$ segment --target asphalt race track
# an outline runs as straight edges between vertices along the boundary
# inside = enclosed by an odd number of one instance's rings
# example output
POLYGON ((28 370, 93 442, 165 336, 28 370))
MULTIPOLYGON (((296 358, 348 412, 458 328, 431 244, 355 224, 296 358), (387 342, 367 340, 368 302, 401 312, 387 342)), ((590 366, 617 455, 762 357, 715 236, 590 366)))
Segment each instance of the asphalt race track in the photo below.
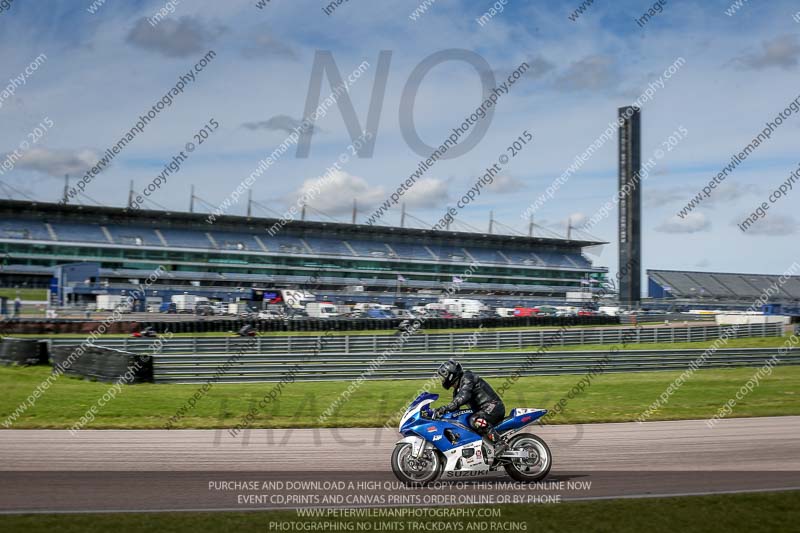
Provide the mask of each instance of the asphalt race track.
POLYGON ((515 483, 503 471, 475 480, 450 479, 425 490, 400 487, 391 472, 389 458, 398 433, 383 429, 339 429, 250 430, 232 438, 225 430, 125 430, 82 431, 74 436, 64 430, 0 430, 0 512, 68 512, 146 510, 240 510, 278 508, 520 503, 582 499, 792 489, 800 489, 800 417, 725 419, 709 429, 704 420, 533 427, 549 444, 555 460, 550 476, 536 487, 515 483))

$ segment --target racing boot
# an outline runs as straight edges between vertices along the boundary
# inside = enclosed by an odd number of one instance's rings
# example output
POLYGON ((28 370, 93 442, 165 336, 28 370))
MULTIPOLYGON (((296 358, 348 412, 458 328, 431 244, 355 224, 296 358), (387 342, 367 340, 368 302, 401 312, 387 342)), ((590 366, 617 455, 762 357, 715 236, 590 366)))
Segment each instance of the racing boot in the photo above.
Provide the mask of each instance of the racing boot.
POLYGON ((509 446, 507 442, 500 436, 496 429, 492 428, 486 435, 487 439, 492 443, 493 447, 493 453, 495 460, 506 451, 507 451, 509 446))

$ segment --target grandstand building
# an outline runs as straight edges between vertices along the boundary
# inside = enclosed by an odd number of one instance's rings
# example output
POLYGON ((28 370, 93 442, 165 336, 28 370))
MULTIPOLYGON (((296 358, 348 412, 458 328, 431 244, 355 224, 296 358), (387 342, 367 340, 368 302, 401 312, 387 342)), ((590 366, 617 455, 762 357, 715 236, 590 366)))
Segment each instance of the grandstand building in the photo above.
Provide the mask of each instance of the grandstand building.
POLYGON ((166 272, 150 288, 166 301, 170 295, 190 293, 224 301, 246 300, 253 289, 305 288, 336 301, 432 301, 455 279, 462 295, 474 294, 505 302, 562 300, 568 291, 598 291, 605 280, 607 269, 593 266, 582 252, 584 248, 604 243, 592 241, 304 221, 294 221, 272 236, 268 231, 278 219, 222 215, 211 225, 204 214, 163 212, 0 200, 0 247, 5 257, 0 282, 5 287, 49 287, 59 266, 83 262, 97 264, 97 274, 71 284, 69 303, 91 303, 97 294, 119 294, 136 286, 162 264, 166 272))
POLYGON ((788 276, 783 280, 777 275, 659 270, 647 270, 648 286, 648 295, 655 300, 664 299, 675 299, 696 302, 701 301, 727 303, 737 303, 750 304, 763 295, 768 296, 771 303, 793 304, 795 308, 800 301, 800 276, 788 276))

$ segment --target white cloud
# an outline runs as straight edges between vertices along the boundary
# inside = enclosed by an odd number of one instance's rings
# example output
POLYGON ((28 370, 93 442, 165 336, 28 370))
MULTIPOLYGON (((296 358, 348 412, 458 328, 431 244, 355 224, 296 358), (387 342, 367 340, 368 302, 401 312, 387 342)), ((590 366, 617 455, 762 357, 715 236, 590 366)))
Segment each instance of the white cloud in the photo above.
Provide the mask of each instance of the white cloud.
POLYGON ((572 63, 556 81, 556 86, 562 89, 574 91, 581 91, 585 90, 592 91, 612 88, 617 82, 618 78, 615 74, 615 65, 612 57, 605 55, 595 54, 572 63))
POLYGON ((161 21, 156 27, 150 25, 146 18, 140 18, 131 29, 127 36, 127 42, 137 47, 162 54, 168 57, 185 57, 208 51, 209 45, 223 32, 222 28, 210 28, 202 21, 193 17, 185 16, 175 20, 169 19, 161 21))
POLYGON ((711 228, 711 223, 703 213, 690 213, 683 218, 674 216, 663 222, 655 228, 655 231, 666 233, 695 233, 707 231, 711 228))
POLYGON ((741 69, 746 69, 759 70, 771 67, 779 67, 785 69, 792 69, 798 65, 798 58, 800 58, 800 45, 796 35, 782 35, 770 40, 764 41, 759 51, 746 53, 735 59, 741 69))
POLYGON ((100 157, 98 153, 88 149, 70 151, 64 150, 52 150, 44 148, 36 147, 25 152, 15 165, 19 169, 26 169, 56 177, 62 177, 66 174, 77 175, 83 173, 97 163, 100 157))
MULTIPOLYGON (((292 117, 284 114, 280 114, 263 121, 252 121, 243 123, 242 126, 250 130, 264 129, 270 131, 281 131, 290 134, 303 123, 301 120, 292 118, 292 117)), ((308 130, 319 129, 311 125, 308 130)))
MULTIPOLYGON (((797 220, 790 216, 774 214, 767 214, 767 216, 758 220, 751 226, 747 229, 746 234, 750 235, 771 236, 782 236, 796 234, 800 225, 797 220)), ((746 215, 739 220, 743 220, 748 216, 746 215)))
POLYGON ((400 202, 405 202, 409 207, 424 208, 441 207, 448 197, 448 185, 445 181, 432 178, 417 181, 410 190, 405 193, 400 202))
POLYGON ((588 221, 588 217, 583 213, 577 212, 569 215, 568 219, 571 227, 578 228, 584 225, 588 221))
POLYGON ((321 179, 320 177, 305 180, 299 189, 287 200, 293 204, 299 198, 306 196, 310 198, 308 205, 329 215, 338 215, 350 213, 353 206, 353 199, 357 200, 360 209, 369 206, 373 206, 386 199, 386 194, 382 187, 371 187, 364 178, 351 175, 343 171, 334 171, 329 180, 325 181, 317 193, 316 189, 321 179))
POLYGON ((648 187, 643 189, 643 207, 660 207, 672 203, 685 203, 687 196, 692 195, 692 189, 685 187, 665 188, 652 188, 648 187))
POLYGON ((716 188, 709 198, 705 200, 701 206, 705 204, 710 207, 714 206, 718 204, 728 205, 741 198, 751 194, 757 194, 761 191, 755 184, 743 184, 735 182, 728 182, 716 188))
POLYGON ((522 181, 507 175, 499 175, 494 178, 492 182, 488 187, 491 192, 500 194, 513 193, 518 192, 526 188, 526 184, 522 181))
POLYGON ((250 59, 256 59, 270 57, 282 57, 290 59, 297 59, 297 53, 292 46, 278 40, 268 33, 260 32, 250 38, 247 45, 243 51, 243 57, 250 59))

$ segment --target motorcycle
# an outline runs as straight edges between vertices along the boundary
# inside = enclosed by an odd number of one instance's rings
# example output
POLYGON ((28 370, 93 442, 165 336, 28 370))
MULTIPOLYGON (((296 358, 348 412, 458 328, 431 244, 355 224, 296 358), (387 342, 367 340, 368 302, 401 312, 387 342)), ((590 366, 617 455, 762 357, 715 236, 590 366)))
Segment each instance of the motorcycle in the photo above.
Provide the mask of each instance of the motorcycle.
POLYGON ((494 427, 510 446, 499 456, 495 458, 492 445, 469 427, 468 418, 474 412, 469 409, 448 413, 436 419, 429 405, 439 398, 438 394, 424 392, 412 402, 400 421, 399 431, 404 437, 396 443, 391 459, 393 472, 400 481, 407 484, 424 486, 442 477, 452 479, 479 477, 503 467, 510 477, 519 482, 535 482, 544 479, 548 474, 552 465, 552 455, 546 443, 539 437, 523 430, 547 413, 547 409, 521 408, 512 409, 508 417, 494 427))

